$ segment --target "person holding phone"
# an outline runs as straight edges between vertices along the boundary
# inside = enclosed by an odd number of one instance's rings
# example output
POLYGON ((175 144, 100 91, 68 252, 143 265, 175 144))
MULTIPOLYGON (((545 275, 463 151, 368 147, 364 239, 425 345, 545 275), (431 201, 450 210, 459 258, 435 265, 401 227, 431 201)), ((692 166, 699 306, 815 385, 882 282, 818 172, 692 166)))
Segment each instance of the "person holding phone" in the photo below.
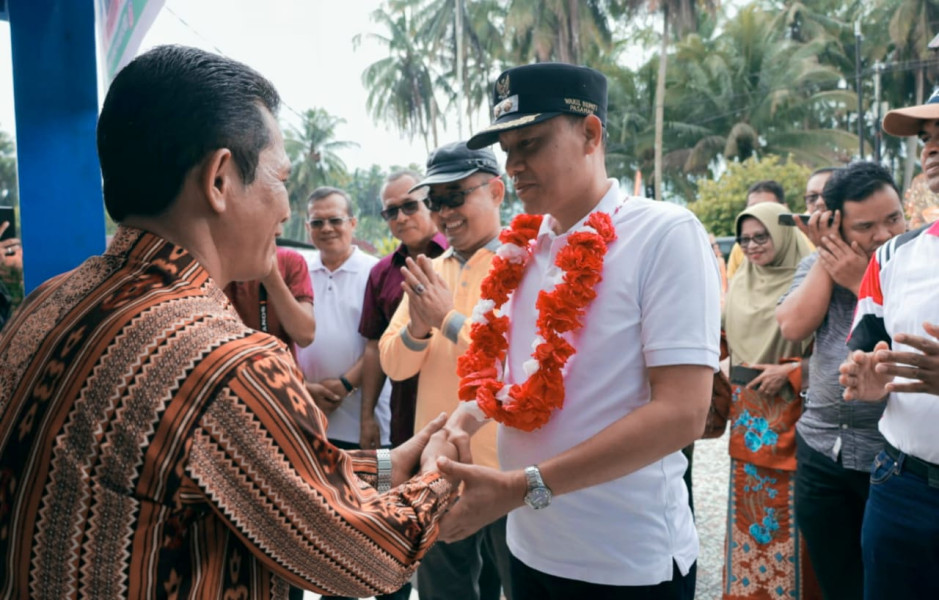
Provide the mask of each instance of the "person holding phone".
POLYGON ((731 456, 726 561, 724 568, 724 598, 754 598, 777 593, 777 587, 787 598, 811 598, 806 558, 795 526, 791 482, 796 467, 795 444, 795 424, 801 412, 801 360, 811 340, 792 342, 785 339, 775 319, 774 312, 778 299, 789 287, 799 262, 811 252, 807 240, 794 229, 778 225, 778 216, 787 211, 784 205, 770 202, 750 206, 738 216, 736 222, 737 240, 747 259, 730 283, 724 306, 724 327, 729 348, 733 389, 729 451, 731 456))
POLYGON ((843 388, 838 384, 838 369, 849 353, 844 341, 849 334, 861 281, 871 255, 884 243, 905 231, 906 224, 897 187, 889 171, 874 162, 858 161, 832 174, 823 191, 827 209, 814 213, 804 229, 809 237, 818 241, 818 250, 800 262, 791 286, 775 311, 783 336, 793 342, 814 337, 815 343, 809 371, 810 377, 804 412, 797 424, 797 467, 795 490, 797 517, 822 589, 828 597, 863 598, 863 568, 861 556, 861 529, 868 492, 869 468, 884 442, 876 427, 884 409, 884 402, 852 403, 842 399, 843 388))

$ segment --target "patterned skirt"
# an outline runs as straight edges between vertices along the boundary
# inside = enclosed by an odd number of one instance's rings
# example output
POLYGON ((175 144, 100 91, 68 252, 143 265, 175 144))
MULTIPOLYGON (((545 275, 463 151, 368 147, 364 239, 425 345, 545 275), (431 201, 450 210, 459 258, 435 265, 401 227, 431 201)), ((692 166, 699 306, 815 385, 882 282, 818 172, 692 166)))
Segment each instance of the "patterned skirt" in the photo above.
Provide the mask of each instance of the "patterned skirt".
POLYGON ((725 600, 748 599, 789 599, 814 600, 821 597, 808 561, 808 555, 794 520, 794 472, 761 467, 731 458, 730 465, 730 486, 725 544, 725 560, 723 576, 723 596, 725 600))

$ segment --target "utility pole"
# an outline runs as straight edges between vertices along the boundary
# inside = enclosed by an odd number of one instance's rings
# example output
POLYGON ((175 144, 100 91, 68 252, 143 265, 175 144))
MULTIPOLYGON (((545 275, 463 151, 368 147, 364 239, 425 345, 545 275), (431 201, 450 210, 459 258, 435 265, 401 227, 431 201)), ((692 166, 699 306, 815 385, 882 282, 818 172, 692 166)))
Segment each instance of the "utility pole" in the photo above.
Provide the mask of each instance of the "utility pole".
POLYGON ((863 137, 864 129, 864 111, 862 101, 861 57, 861 42, 862 38, 861 31, 860 20, 856 20, 854 29, 856 45, 855 57, 857 101, 858 105, 858 118, 857 126, 859 142, 859 159, 863 159, 864 155, 864 141, 863 137))
POLYGON ((457 121, 458 127, 458 139, 463 140, 463 124, 464 98, 465 94, 463 69, 464 65, 463 54, 463 13, 461 0, 456 0, 455 5, 455 27, 456 55, 457 92, 458 98, 457 105, 458 117, 457 121))
POLYGON ((876 61, 874 67, 874 85, 876 122, 874 138, 874 161, 880 164, 882 149, 882 130, 881 125, 882 117, 881 112, 882 108, 881 91, 881 73, 883 69, 883 63, 876 61))

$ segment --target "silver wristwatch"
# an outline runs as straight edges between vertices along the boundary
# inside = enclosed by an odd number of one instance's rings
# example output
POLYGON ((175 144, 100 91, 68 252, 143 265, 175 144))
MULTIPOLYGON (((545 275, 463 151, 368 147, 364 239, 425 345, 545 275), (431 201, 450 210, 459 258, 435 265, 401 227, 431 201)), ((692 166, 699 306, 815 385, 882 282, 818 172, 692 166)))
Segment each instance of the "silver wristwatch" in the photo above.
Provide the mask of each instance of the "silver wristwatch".
POLYGON ((378 449, 376 455, 378 468, 377 477, 377 484, 376 488, 379 493, 387 492, 391 489, 392 477, 392 464, 390 450, 386 449, 378 449))
POLYGON ((550 505, 553 496, 551 490, 545 485, 539 469, 535 464, 525 468, 525 474, 527 482, 527 492, 524 498, 525 503, 533 509, 537 510, 545 508, 550 505))

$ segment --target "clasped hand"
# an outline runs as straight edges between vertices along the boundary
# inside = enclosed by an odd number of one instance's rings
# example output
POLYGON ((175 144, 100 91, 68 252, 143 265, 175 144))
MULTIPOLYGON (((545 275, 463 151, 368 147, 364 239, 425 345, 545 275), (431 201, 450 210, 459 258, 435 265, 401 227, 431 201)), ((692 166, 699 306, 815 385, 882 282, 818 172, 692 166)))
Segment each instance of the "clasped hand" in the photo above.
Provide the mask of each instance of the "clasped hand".
POLYGON ((939 325, 927 322, 922 325, 925 332, 929 337, 900 333, 894 336, 894 342, 915 348, 918 352, 891 351, 886 342, 878 342, 872 352, 854 351, 840 367, 840 383, 845 387, 844 396, 846 400, 877 401, 892 392, 939 394, 939 325), (906 382, 894 382, 896 376, 905 378, 906 382))
MULTIPOLYGON (((398 485, 417 474, 441 471, 438 467, 440 458, 452 461, 469 460, 469 437, 464 431, 444 427, 448 418, 446 413, 442 413, 402 445, 392 450, 392 485, 398 485)), ((459 479, 443 473, 455 490, 459 483, 459 479)))

